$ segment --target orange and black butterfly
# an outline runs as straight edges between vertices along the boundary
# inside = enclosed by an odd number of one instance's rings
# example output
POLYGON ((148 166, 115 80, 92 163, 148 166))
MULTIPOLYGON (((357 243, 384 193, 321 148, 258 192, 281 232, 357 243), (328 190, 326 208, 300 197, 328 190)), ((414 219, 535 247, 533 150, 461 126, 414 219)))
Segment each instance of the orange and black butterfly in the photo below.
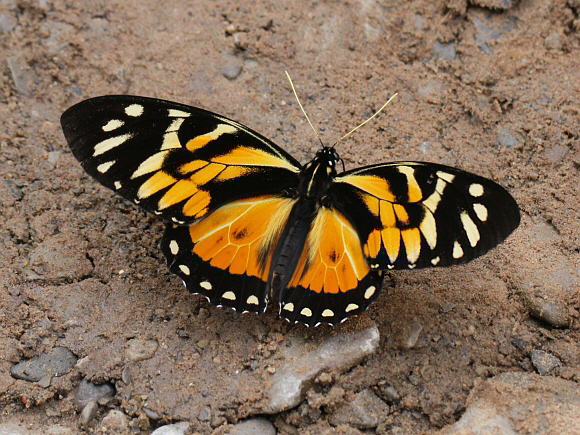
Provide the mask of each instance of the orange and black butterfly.
POLYGON ((131 96, 105 96, 86 100, 68 109, 61 117, 62 129, 73 153, 85 170, 102 184, 168 222, 161 246, 170 270, 182 279, 190 292, 204 295, 214 305, 230 307, 242 312, 264 312, 271 296, 278 300, 280 315, 288 320, 312 326, 321 323, 336 324, 353 315, 359 315, 379 296, 384 270, 445 266, 464 263, 486 252, 506 238, 519 224, 520 216, 516 202, 505 189, 490 180, 444 165, 415 162, 384 163, 337 173, 340 157, 333 148, 324 147, 304 166, 278 146, 256 132, 228 118, 198 108, 157 99, 131 96))

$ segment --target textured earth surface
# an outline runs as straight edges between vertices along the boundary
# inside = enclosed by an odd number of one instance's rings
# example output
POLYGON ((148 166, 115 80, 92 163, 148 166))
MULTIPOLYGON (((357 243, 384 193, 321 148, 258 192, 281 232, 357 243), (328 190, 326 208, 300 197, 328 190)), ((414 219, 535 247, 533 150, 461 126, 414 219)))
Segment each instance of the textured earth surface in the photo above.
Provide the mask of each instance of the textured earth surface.
POLYGON ((168 430, 201 434, 254 433, 307 434, 483 433, 486 428, 511 433, 578 433, 580 365, 580 6, 579 0, 529 1, 490 0, 214 1, 144 1, 1 0, 0 5, 0 415, 0 431, 19 433, 150 433, 159 426, 182 422, 168 430), (164 224, 97 184, 84 173, 68 149, 59 126, 59 115, 69 106, 85 98, 106 94, 133 94, 162 98, 202 107, 240 121, 275 141, 305 163, 320 146, 295 102, 283 70, 290 71, 302 101, 323 141, 329 145, 378 109, 395 92, 400 93, 386 111, 337 146, 348 168, 385 161, 420 160, 452 165, 491 178, 509 189, 521 207, 522 224, 508 240, 485 256, 466 265, 445 269, 390 273, 379 298, 364 315, 335 327, 303 328, 280 320, 273 306, 263 316, 241 315, 208 305, 203 298, 186 293, 179 279, 168 272, 158 247, 164 224), (283 373, 302 373, 295 402, 275 406, 270 392, 283 373), (70 363, 63 374, 50 366, 70 363), (59 361, 42 362, 57 353, 59 361))

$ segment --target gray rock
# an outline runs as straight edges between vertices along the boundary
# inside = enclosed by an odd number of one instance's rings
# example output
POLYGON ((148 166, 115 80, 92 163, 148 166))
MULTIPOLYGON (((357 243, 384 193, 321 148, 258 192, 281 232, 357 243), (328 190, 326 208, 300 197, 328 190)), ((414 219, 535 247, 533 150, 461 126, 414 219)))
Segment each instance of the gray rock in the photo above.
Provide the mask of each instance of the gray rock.
POLYGON ((57 377, 65 375, 69 370, 73 368, 77 360, 76 356, 68 349, 64 347, 55 347, 50 351, 37 356, 25 361, 19 363, 11 367, 10 374, 15 378, 25 380, 31 382, 37 382, 46 376, 57 377))
POLYGON ((207 407, 202 408, 198 415, 198 419, 201 421, 209 421, 211 417, 211 409, 209 406, 205 406, 207 407))
POLYGON ((344 372, 377 350, 379 342, 379 331, 375 325, 364 330, 351 332, 344 332, 338 335, 325 337, 325 341, 320 342, 306 343, 301 335, 296 335, 287 339, 292 344, 284 349, 283 357, 285 361, 282 367, 271 376, 271 386, 267 394, 267 402, 263 407, 263 412, 269 414, 277 413, 297 406, 302 400, 302 395, 314 381, 320 372, 344 372))
POLYGON ((43 378, 38 381, 38 385, 43 388, 47 388, 50 386, 52 378, 51 376, 44 376, 43 378))
POLYGON ((478 435, 491 434, 514 435, 532 434, 536 435, 575 434, 580 426, 580 394, 578 394, 578 384, 555 377, 544 377, 534 374, 508 372, 487 380, 476 386, 470 394, 466 411, 458 422, 439 431, 436 435, 478 435))
POLYGON ((380 423, 386 419, 389 413, 389 406, 381 400, 368 388, 355 395, 354 400, 340 407, 335 413, 330 416, 329 420, 330 424, 337 426, 341 424, 346 424, 363 430, 377 427, 380 423))
POLYGON ((238 423, 231 429, 226 432, 226 435, 276 435, 276 430, 272 423, 268 420, 264 418, 254 418, 238 423))
POLYGON ((567 328, 570 326, 571 320, 567 309, 561 304, 555 302, 547 301, 544 298, 529 296, 526 302, 527 308, 531 315, 536 318, 546 322, 551 325, 558 328, 567 328))
POLYGON ((98 410, 98 404, 95 402, 89 402, 83 409, 80 415, 79 420, 79 425, 82 427, 86 427, 95 416, 98 410))
POLYGON ((154 340, 133 339, 128 341, 128 346, 126 350, 126 355, 129 360, 133 362, 136 362, 152 358, 158 348, 158 342, 154 340))
POLYGON ((32 90, 35 84, 37 78, 36 74, 23 57, 16 55, 8 58, 7 63, 15 86, 19 94, 28 95, 32 90))
POLYGON ((0 32, 5 33, 10 33, 16 26, 17 22, 15 18, 13 16, 4 14, 0 14, 0 32))
POLYGON ((561 33, 551 33, 551 34, 547 36, 544 40, 544 44, 546 48, 556 50, 560 50, 562 47, 562 38, 560 34, 561 33))
POLYGON ((415 320, 402 327, 398 334, 397 340, 403 348, 408 349, 413 348, 416 344, 420 336, 423 327, 421 323, 415 320))
POLYGON ((151 433, 151 435, 184 435, 188 429, 190 425, 188 422, 181 422, 175 424, 167 425, 160 427, 151 433))
POLYGON ((230 80, 233 80, 237 78, 241 74, 242 70, 242 66, 240 63, 234 62, 230 62, 222 67, 221 72, 223 76, 230 80))
POLYGON ((129 420, 127 416, 122 412, 117 410, 111 410, 102 420, 100 424, 100 428, 102 433, 116 433, 125 431, 129 429, 129 420))
POLYGON ((451 61, 456 58, 456 51, 454 43, 442 43, 436 40, 434 44, 433 50, 435 57, 446 60, 451 61))
POLYGON ((96 385, 88 381, 83 379, 80 384, 75 394, 74 403, 78 410, 82 410, 89 402, 97 402, 104 398, 112 398, 115 394, 115 389, 111 384, 107 383, 96 385))
POLYGON ((531 355, 531 360, 532 364, 536 369, 540 375, 545 375, 549 374, 552 370, 561 365, 561 363, 559 359, 553 355, 547 352, 540 350, 532 350, 531 355))
POLYGON ((513 134, 509 129, 505 128, 501 128, 499 133, 496 138, 497 144, 501 147, 510 149, 516 147, 520 142, 517 136, 513 134))

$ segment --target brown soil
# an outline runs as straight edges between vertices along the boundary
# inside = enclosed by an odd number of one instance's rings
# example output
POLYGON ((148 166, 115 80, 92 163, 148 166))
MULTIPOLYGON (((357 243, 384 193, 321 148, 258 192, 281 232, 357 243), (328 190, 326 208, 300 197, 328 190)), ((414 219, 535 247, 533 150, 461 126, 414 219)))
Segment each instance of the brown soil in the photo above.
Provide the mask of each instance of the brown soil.
MULTIPOLYGON (((522 209, 522 225, 506 242, 482 258, 462 267, 392 273, 378 301, 362 316, 335 328, 297 329, 310 338, 376 322, 383 337, 378 354, 333 380, 346 393, 392 385, 400 396, 377 434, 398 426, 407 432, 434 432, 462 416, 468 395, 478 380, 506 371, 534 371, 529 351, 543 348, 563 362, 553 375, 580 382, 579 318, 580 302, 580 139, 580 4, 577 0, 480 2, 472 0, 415 1, 197 1, 115 1, 9 0, 1 2, 0 74, 0 186, 2 245, 0 252, 0 420, 17 417, 37 428, 56 423, 75 428, 77 419, 71 400, 80 379, 115 382, 120 389, 113 404, 145 429, 165 422, 189 420, 201 434, 250 415, 272 361, 267 346, 282 347, 289 325, 270 308, 265 316, 240 315, 208 305, 203 298, 187 294, 178 278, 169 274, 158 247, 163 225, 87 177, 69 151, 58 124, 61 111, 84 98, 105 94, 131 94, 157 97, 200 106, 238 120, 277 142, 304 163, 320 147, 295 103, 283 70, 291 72, 304 105, 326 144, 332 142, 374 112, 394 91, 400 94, 385 112, 337 147, 349 167, 393 160, 421 160, 448 164, 492 178, 509 189, 522 209), (70 348, 84 363, 46 388, 9 377, 11 364, 59 345, 70 348), (133 338, 156 339, 160 346, 155 358, 131 365, 131 383, 121 383, 127 341, 133 338), (535 299, 551 301, 563 307, 571 327, 556 329, 528 314, 535 299), (422 324, 419 340, 411 350, 402 346, 410 328, 422 324), (210 405, 214 419, 198 420, 200 410, 210 405), (162 416, 152 421, 142 412, 145 406, 162 416)), ((333 406, 312 399, 307 413, 292 410, 270 417, 280 433, 320 433, 333 406)), ((95 430, 106 407, 102 407, 89 431, 95 430)), ((326 394, 330 387, 321 386, 309 395, 326 394)))

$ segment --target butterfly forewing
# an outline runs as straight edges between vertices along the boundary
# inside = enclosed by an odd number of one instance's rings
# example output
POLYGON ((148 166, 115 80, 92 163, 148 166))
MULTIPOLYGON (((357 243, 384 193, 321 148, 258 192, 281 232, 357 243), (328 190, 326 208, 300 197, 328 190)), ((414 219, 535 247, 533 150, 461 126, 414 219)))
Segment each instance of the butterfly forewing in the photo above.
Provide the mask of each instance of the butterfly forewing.
POLYGON ((365 256, 373 269, 396 269, 447 266, 466 262, 488 251, 502 241, 518 226, 520 218, 517 204, 505 189, 492 181, 451 167, 429 163, 401 162, 366 167, 346 172, 337 177, 329 192, 334 205, 353 223, 360 236, 365 256))
POLYGON ((63 114, 61 120, 64 133, 73 153, 87 172, 107 187, 165 219, 180 224, 189 224, 224 204, 237 199, 268 194, 274 194, 297 185, 300 171, 300 164, 286 152, 260 135, 236 122, 204 110, 161 100, 127 96, 107 96, 86 100, 72 107, 63 114))

